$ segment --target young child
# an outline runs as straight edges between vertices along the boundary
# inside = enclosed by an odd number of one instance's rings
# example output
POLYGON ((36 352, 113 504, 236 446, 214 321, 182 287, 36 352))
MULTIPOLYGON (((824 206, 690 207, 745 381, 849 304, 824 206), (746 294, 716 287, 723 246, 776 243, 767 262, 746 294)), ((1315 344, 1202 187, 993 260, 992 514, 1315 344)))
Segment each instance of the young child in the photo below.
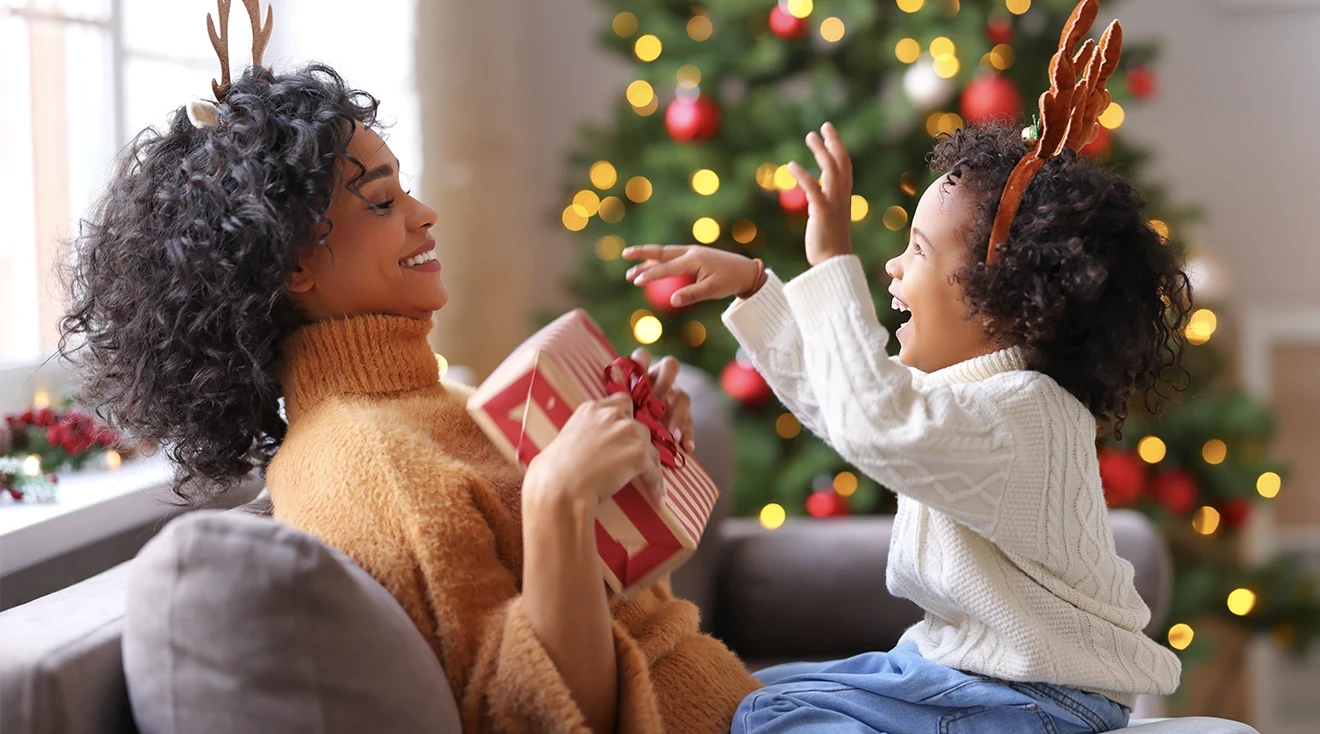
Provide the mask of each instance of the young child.
POLYGON ((947 172, 925 191, 915 212, 907 250, 887 263, 893 307, 911 316, 896 332, 901 348, 896 360, 885 357, 889 335, 878 321, 865 274, 850 245, 851 161, 831 124, 806 137, 822 173, 819 182, 796 163, 791 168, 810 200, 805 252, 812 269, 785 286, 755 260, 706 247, 637 247, 625 251, 633 284, 685 273, 698 280, 673 296, 675 305, 739 295, 723 319, 787 408, 851 462, 900 496, 886 574, 888 590, 923 607, 924 619, 906 631, 896 649, 823 664, 794 663, 760 673, 767 687, 748 696, 736 713, 733 732, 1099 732, 1124 727, 1138 693, 1171 694, 1181 676, 1178 658, 1142 633, 1151 615, 1134 588, 1132 566, 1117 555, 1105 507, 1095 447, 1098 422, 1118 432, 1134 395, 1158 410, 1165 396, 1156 388, 1181 372, 1182 330, 1189 308, 1189 286, 1175 255, 1142 218, 1143 201, 1127 182, 1075 153, 1094 136, 1094 114, 1068 121, 1076 104, 1103 109, 1103 81, 1117 64, 1117 26, 1077 64, 1088 76, 1078 83, 1067 60, 1096 13, 1092 0, 1075 10, 1042 105, 1045 122, 1037 143, 1004 126, 970 127, 937 142, 931 168, 947 172), (1058 94, 1076 82, 1078 95, 1058 94))

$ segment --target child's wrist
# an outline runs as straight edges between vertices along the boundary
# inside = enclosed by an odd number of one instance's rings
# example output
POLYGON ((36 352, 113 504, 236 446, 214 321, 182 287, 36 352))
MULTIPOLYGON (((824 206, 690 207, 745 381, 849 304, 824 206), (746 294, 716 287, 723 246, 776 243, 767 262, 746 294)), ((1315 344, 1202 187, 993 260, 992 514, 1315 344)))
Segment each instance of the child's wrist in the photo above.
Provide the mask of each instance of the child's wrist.
POLYGON ((756 266, 756 272, 751 285, 745 290, 737 294, 738 298, 744 300, 749 299, 755 295, 764 285, 767 282, 768 278, 763 261, 758 258, 751 262, 756 266))

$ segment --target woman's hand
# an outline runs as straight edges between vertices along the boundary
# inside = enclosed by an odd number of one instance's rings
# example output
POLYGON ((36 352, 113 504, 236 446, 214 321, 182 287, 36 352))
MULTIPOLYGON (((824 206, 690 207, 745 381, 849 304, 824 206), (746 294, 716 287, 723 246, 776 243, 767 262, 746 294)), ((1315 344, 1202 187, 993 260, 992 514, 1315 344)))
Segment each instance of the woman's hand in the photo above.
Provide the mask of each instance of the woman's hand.
POLYGON ((813 131, 807 135, 806 142, 822 172, 819 181, 796 162, 789 163, 789 169, 808 198, 808 220, 805 239, 806 256, 810 265, 815 266, 833 257, 853 253, 850 237, 852 180, 852 163, 837 132, 831 123, 824 123, 819 134, 813 131))
POLYGON ((547 507, 557 510, 566 506, 593 513, 599 503, 634 479, 640 479, 642 485, 658 499, 664 494, 658 452, 652 444, 649 430, 633 417, 633 405, 629 395, 620 394, 580 405, 554 439, 529 464, 524 480, 522 501, 525 522, 547 507))
POLYGON ((677 360, 670 355, 651 365, 652 356, 648 350, 641 347, 632 353, 631 358, 647 370, 652 384, 652 394, 665 402, 668 408, 666 415, 665 424, 672 434, 675 440, 685 451, 692 452, 695 448, 694 425, 691 410, 691 397, 683 390, 674 385, 680 366, 677 360))
POLYGON ((701 301, 725 298, 745 293, 756 286, 761 270, 754 261, 738 254, 712 248, 692 245, 647 245, 627 248, 623 252, 624 259, 641 262, 627 272, 627 280, 638 286, 661 278, 678 275, 691 275, 697 282, 676 291, 671 297, 671 305, 676 308, 685 307, 701 301))

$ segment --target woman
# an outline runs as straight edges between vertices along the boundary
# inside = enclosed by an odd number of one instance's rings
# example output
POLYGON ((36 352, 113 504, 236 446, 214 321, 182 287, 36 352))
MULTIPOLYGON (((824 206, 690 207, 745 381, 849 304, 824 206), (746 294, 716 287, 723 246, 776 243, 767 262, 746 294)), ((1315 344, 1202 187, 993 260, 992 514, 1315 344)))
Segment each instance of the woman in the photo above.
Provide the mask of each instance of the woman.
MULTIPOLYGON (((506 461, 466 415, 464 389, 440 381, 426 334, 448 297, 430 230, 437 213, 400 188, 398 162, 375 130, 376 100, 348 87, 333 70, 316 65, 281 75, 256 67, 220 90, 214 115, 174 112, 168 130, 140 135, 71 253, 72 310, 62 323, 66 356, 76 357, 86 375, 86 396, 123 427, 167 445, 180 470, 177 492, 187 498, 264 467, 277 518, 339 547, 381 582, 405 608, 446 668, 467 730, 546 731, 726 731, 739 701, 758 685, 724 645, 698 632, 696 609, 657 586, 630 602, 608 599, 599 572, 592 529, 598 500, 635 477, 654 487, 659 479, 658 459, 624 395, 584 405, 524 474, 506 461)), ((671 395, 684 439, 691 442, 684 397, 671 395)), ((675 367, 671 359, 657 368, 658 389, 668 390, 675 367)))

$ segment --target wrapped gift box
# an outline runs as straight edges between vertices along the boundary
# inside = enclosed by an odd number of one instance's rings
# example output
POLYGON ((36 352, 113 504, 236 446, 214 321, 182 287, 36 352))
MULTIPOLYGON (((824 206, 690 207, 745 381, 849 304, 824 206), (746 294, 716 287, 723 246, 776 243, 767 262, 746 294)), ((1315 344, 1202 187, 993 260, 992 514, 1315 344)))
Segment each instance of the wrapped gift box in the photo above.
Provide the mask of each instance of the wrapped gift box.
MULTIPOLYGON (((575 309, 544 328, 515 350, 469 399, 468 408, 476 421, 506 454, 524 467, 551 441, 581 403, 607 396, 606 371, 618 356, 603 333, 585 312, 575 309)), ((596 528, 597 545, 605 580, 616 593, 631 595, 651 586, 688 559, 693 554, 718 496, 718 489, 700 464, 679 449, 679 460, 662 468, 667 500, 660 506, 637 481, 623 487, 599 507, 596 528)))

